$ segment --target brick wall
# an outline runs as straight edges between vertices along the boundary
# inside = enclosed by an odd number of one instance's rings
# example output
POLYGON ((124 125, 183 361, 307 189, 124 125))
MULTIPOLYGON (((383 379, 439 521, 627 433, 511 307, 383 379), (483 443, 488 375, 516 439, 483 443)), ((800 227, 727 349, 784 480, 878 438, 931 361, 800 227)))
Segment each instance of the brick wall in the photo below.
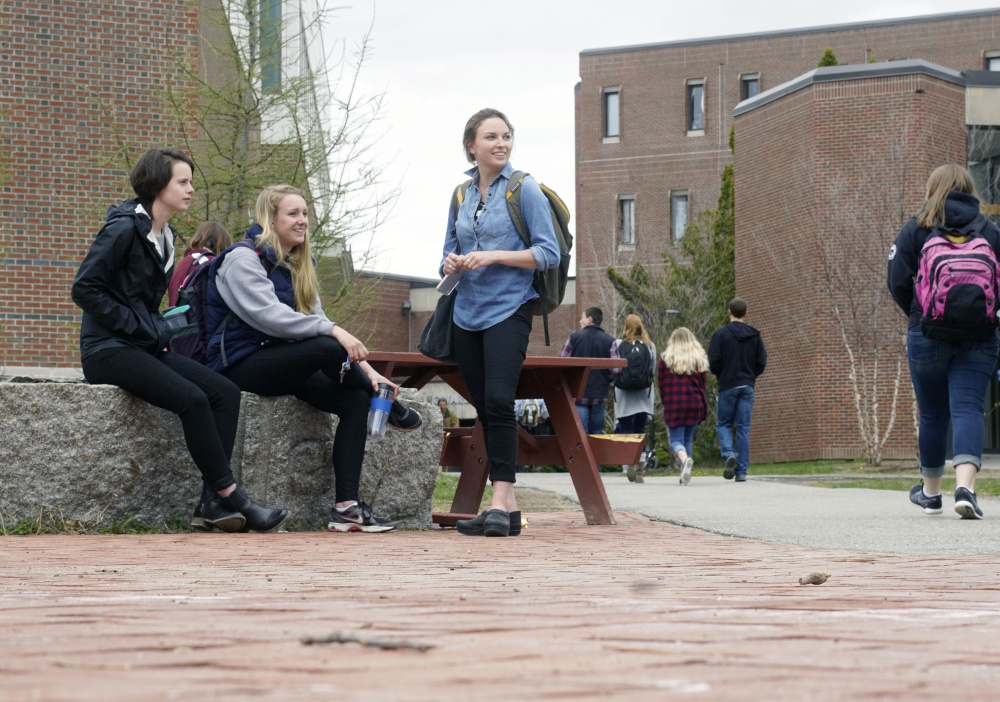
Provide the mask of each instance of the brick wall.
POLYGON ((914 457, 916 452, 910 385, 901 343, 906 321, 885 293, 885 255, 898 229, 922 204, 927 173, 940 163, 965 163, 964 87, 925 75, 906 75, 814 84, 735 117, 740 140, 736 155, 736 289, 749 302, 748 322, 760 329, 769 351, 769 369, 758 381, 752 433, 753 461, 856 457, 862 454, 848 360, 834 310, 839 308, 849 337, 856 327, 850 323, 852 307, 867 313, 879 299, 883 305, 859 326, 879 329, 877 336, 868 335, 862 347, 867 348, 865 381, 872 382, 877 358, 880 428, 886 428, 897 361, 902 363, 901 389, 894 430, 884 452, 886 457, 914 457))
MULTIPOLYGON (((781 32, 740 38, 685 42, 617 50, 583 52, 580 58, 580 82, 576 90, 576 214, 578 300, 609 305, 611 298, 602 271, 611 264, 625 269, 637 260, 658 271, 660 253, 670 245, 670 190, 688 190, 690 215, 716 207, 722 168, 733 159, 727 146, 733 108, 738 104, 741 74, 758 73, 762 92, 812 70, 827 47, 832 47, 842 65, 919 57, 956 70, 984 69, 983 51, 1000 49, 1000 9, 951 16, 840 27, 827 30, 781 32), (685 124, 685 80, 704 78, 706 117, 704 136, 687 136, 685 124), (617 246, 617 198, 620 193, 635 193, 637 242, 634 251, 617 246), (620 86, 621 142, 603 144, 603 88, 620 86)), ((737 151, 744 136, 736 131, 737 151)))
POLYGON ((0 128, 4 172, 0 189, 0 223, 4 249, 0 266, 0 366, 78 367, 78 331, 80 312, 70 299, 70 287, 78 265, 102 223, 107 206, 130 195, 126 173, 110 164, 117 145, 109 126, 108 109, 124 127, 124 137, 137 150, 179 142, 168 120, 162 117, 158 92, 176 64, 162 52, 165 46, 196 63, 199 15, 196 2, 153 3, 146 0, 75 0, 71 2, 5 2, 0 23, 0 128))

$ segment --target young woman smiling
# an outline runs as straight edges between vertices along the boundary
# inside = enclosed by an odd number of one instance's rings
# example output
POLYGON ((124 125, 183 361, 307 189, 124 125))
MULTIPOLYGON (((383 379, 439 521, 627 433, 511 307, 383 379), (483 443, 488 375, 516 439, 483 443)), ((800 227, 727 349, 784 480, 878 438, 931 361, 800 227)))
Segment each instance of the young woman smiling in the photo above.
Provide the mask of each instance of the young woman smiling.
MULTIPOLYGON (((378 515, 359 498, 359 484, 366 439, 369 402, 381 383, 392 385, 397 396, 400 389, 378 373, 365 361, 368 351, 361 341, 328 319, 321 308, 315 266, 310 252, 308 208, 303 192, 289 185, 275 185, 264 189, 255 203, 255 223, 247 232, 245 240, 229 248, 213 262, 209 277, 207 321, 208 365, 234 382, 241 390, 269 396, 291 394, 322 411, 339 416, 332 454, 336 495, 328 528, 332 531, 384 532, 394 528, 394 522, 378 515), (342 367, 348 358, 352 363, 350 371, 342 375, 342 367)), ((388 424, 401 431, 413 431, 421 425, 420 415, 394 400, 388 424)))
POLYGON ((513 490, 518 443, 515 410, 515 393, 532 325, 531 301, 538 296, 532 285, 535 269, 543 271, 559 264, 560 256, 547 199, 532 176, 523 178, 521 201, 522 212, 532 246, 525 247, 508 212, 506 193, 514 168, 508 163, 513 146, 513 129, 503 112, 485 108, 468 119, 463 136, 463 147, 467 160, 475 165, 467 174, 473 179, 460 206, 450 208, 441 267, 442 274, 463 273, 455 293, 453 317, 455 357, 484 431, 493 491, 491 509, 470 520, 458 521, 458 532, 468 535, 505 536, 520 534, 521 520, 513 490))

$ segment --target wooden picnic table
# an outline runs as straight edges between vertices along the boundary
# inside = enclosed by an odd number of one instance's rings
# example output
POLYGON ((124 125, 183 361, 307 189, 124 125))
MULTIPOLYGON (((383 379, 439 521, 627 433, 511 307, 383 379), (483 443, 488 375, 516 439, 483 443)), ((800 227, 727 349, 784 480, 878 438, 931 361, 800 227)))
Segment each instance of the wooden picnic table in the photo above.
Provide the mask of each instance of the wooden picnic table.
MULTIPOLYGON (((529 356, 525 359, 516 392, 516 398, 545 400, 555 436, 532 436, 519 427, 519 448, 517 461, 519 465, 566 465, 568 469, 588 524, 616 524, 599 472, 599 464, 632 464, 637 462, 645 442, 645 435, 586 435, 575 408, 575 397, 582 396, 591 369, 607 369, 625 367, 624 359, 540 357, 529 356)), ((432 515, 436 524, 452 525, 459 519, 472 518, 478 511, 490 472, 481 423, 477 420, 473 429, 446 429, 440 465, 460 465, 461 473, 451 512, 432 515)), ((377 371, 398 381, 405 387, 420 388, 435 378, 440 378, 471 403, 470 397, 456 364, 436 361, 418 353, 398 352, 373 352, 366 359, 377 371)))

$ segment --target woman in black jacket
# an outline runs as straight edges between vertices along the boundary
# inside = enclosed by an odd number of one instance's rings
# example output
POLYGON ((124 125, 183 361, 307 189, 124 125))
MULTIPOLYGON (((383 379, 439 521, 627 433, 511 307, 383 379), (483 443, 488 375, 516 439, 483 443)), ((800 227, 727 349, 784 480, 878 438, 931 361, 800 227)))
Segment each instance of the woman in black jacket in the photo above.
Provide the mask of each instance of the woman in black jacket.
POLYGON ((911 489, 910 500, 929 514, 942 513, 941 487, 948 445, 949 424, 952 430, 953 462, 956 473, 955 510, 963 519, 982 519, 973 486, 980 468, 985 431, 983 413, 986 393, 998 355, 996 310, 990 307, 989 297, 996 299, 997 260, 1000 256, 1000 229, 982 215, 973 181, 967 170, 954 164, 936 168, 928 178, 926 200, 917 216, 904 224, 888 254, 887 285, 898 306, 908 315, 907 358, 919 412, 919 457, 922 482, 911 489), (921 268, 921 259, 939 260, 934 252, 923 247, 932 237, 953 262, 973 260, 974 266, 964 262, 948 273, 943 288, 930 297, 917 293, 932 290, 927 265, 921 268), (918 297, 931 304, 931 299, 946 300, 947 313, 942 319, 927 314, 918 297), (975 269, 987 261, 985 280, 994 279, 983 288, 976 282, 981 276, 965 277, 965 269, 975 269), (971 259, 961 250, 965 245, 982 246, 982 250, 971 259), (955 321, 966 316, 970 322, 955 321))
POLYGON ((113 384, 156 406, 169 410, 180 416, 189 452, 204 478, 202 495, 191 524, 200 529, 272 531, 287 517, 287 510, 263 508, 237 487, 230 465, 240 406, 240 390, 232 382, 188 357, 164 351, 171 332, 159 309, 174 263, 173 235, 167 222, 175 212, 188 210, 193 192, 192 179, 193 161, 178 149, 150 149, 139 159, 129 176, 137 197, 110 208, 106 220, 81 265, 72 288, 73 301, 84 311, 81 329, 81 361, 85 377, 90 384, 113 384))

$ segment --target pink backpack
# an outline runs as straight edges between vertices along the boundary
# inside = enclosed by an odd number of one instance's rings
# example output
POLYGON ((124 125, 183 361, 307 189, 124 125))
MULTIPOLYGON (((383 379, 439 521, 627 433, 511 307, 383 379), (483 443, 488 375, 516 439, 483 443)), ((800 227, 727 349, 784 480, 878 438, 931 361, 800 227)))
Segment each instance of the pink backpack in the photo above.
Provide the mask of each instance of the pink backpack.
MULTIPOLYGON (((948 239, 949 232, 939 227, 933 228, 920 252, 918 270, 915 280, 915 294, 922 311, 921 328, 926 337, 952 342, 987 340, 992 337, 997 323, 1000 271, 1000 266, 992 246, 980 234, 987 221, 984 217, 978 229, 959 243, 948 239)), ((962 238, 961 234, 951 233, 954 238, 962 238)))

